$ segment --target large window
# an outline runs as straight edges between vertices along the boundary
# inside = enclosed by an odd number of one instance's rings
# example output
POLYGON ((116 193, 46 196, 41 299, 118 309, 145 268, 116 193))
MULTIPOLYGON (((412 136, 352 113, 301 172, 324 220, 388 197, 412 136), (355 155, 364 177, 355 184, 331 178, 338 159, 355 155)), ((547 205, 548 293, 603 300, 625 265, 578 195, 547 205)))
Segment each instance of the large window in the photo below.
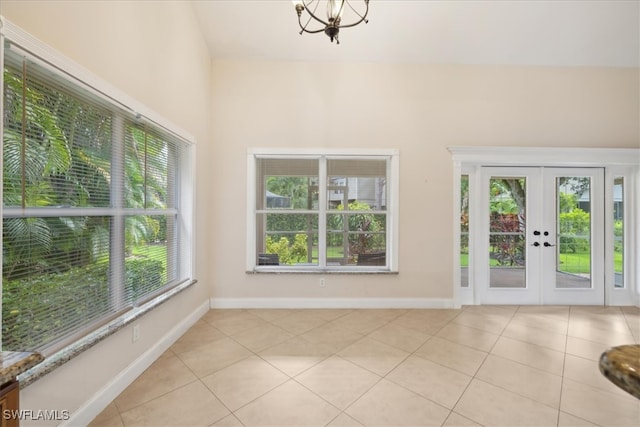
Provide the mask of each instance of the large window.
POLYGON ((191 278, 189 219, 184 216, 190 209, 185 203, 185 191, 190 145, 186 140, 48 63, 12 44, 4 50, 2 140, 3 155, 2 316, 2 350, 20 351, 35 350, 50 353, 132 308, 191 278))
POLYGON ((276 154, 265 153, 249 153, 249 169, 255 176, 250 183, 250 191, 254 196, 249 220, 251 233, 256 238, 249 243, 248 269, 261 271, 284 270, 390 271, 395 269, 394 249, 395 199, 397 180, 397 155, 393 152, 361 155, 309 154, 276 154))

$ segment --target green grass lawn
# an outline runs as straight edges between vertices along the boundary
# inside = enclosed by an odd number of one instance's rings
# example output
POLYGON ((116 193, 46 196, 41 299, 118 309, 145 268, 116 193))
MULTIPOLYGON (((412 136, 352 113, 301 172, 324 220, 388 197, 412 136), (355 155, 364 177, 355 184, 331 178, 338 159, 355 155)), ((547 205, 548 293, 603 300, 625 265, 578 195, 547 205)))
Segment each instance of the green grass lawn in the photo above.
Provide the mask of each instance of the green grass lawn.
POLYGON ((615 251, 614 254, 614 272, 618 273, 622 273, 623 271, 623 261, 624 261, 622 252, 615 251))
POLYGON ((590 263, 591 261, 589 253, 560 253, 559 255, 558 270, 569 273, 585 273, 585 274, 590 272, 590 263))
POLYGON ((469 263, 469 255, 466 253, 461 253, 460 256, 460 263, 461 267, 468 267, 469 263))
MULTIPOLYGON (((560 256, 560 270, 565 272, 574 273, 589 273, 590 269, 590 253, 562 253, 560 256)), ((622 272, 623 264, 623 254, 620 252, 614 252, 614 272, 622 272)), ((460 261, 461 267, 468 267, 469 263, 469 255, 465 253, 460 253, 460 261)), ((497 266, 497 261, 491 258, 490 263, 491 266, 497 266)))

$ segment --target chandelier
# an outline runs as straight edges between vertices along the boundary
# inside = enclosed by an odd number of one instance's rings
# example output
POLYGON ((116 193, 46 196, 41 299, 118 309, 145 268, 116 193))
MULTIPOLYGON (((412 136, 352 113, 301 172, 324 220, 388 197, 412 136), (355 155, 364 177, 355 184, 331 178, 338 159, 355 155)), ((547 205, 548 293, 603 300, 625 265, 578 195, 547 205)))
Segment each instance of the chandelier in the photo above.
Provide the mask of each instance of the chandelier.
POLYGON ((338 35, 341 28, 353 27, 363 22, 368 23, 367 17, 369 0, 293 0, 298 17, 298 22, 301 29, 300 34, 307 33, 315 33, 324 32, 330 39, 332 43, 335 40, 338 45, 339 41, 338 35), (319 17, 318 9, 321 3, 326 3, 326 20, 319 17), (343 23, 343 18, 352 20, 347 23, 343 23), (358 5, 354 7, 352 3, 358 5), (312 24, 311 28, 308 27, 312 24))

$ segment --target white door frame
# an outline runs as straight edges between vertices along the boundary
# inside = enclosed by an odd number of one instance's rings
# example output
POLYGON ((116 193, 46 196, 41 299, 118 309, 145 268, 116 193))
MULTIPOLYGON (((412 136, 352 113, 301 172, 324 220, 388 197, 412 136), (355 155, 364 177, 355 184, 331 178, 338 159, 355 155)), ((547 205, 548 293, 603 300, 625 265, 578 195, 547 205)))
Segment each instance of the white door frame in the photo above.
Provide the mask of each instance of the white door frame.
MULTIPOLYGON (((640 240, 640 199, 638 195, 640 188, 640 149, 619 148, 491 147, 449 147, 453 162, 453 185, 454 191, 452 217, 453 251, 453 286, 454 306, 478 304, 476 284, 471 273, 468 287, 461 288, 460 259, 460 175, 465 174, 469 175, 469 189, 472 194, 480 188, 480 166, 535 166, 558 167, 599 167, 605 169, 605 253, 613 253, 613 227, 607 226, 613 222, 613 196, 611 190, 615 176, 624 176, 625 259, 624 270, 625 288, 614 288, 613 262, 605 265, 605 305, 631 305, 640 306, 640 288, 639 279, 640 251, 638 247, 640 240)), ((479 215, 478 206, 470 206, 470 248, 477 250, 478 241, 474 237, 479 215)), ((473 260, 468 267, 474 269, 473 260)))
POLYGON ((499 304, 604 305, 604 299, 604 177, 603 168, 531 167, 481 167, 479 192, 474 199, 479 207, 479 227, 475 233, 478 238, 472 258, 476 261, 474 274, 477 285, 475 295, 477 302, 483 304, 499 304), (520 177, 526 179, 526 215, 524 261, 523 268, 519 269, 525 282, 522 287, 490 287, 491 274, 500 271, 489 267, 489 185, 491 177, 520 177), (590 177, 591 210, 590 244, 591 259, 589 288, 571 288, 561 289, 556 286, 558 276, 556 270, 558 243, 556 209, 556 178, 572 176, 590 177))
POLYGON ((541 191, 536 191, 542 184, 540 167, 481 167, 479 171, 478 193, 469 202, 475 201, 477 206, 473 213, 477 216, 476 227, 474 233, 474 243, 470 250, 469 258, 474 260, 475 267, 473 273, 469 275, 476 284, 474 295, 477 304, 515 304, 522 305, 539 303, 541 298, 540 258, 542 254, 542 247, 532 247, 534 238, 532 235, 534 224, 533 220, 537 217, 541 222, 542 212, 536 212, 541 205, 541 191), (520 177, 525 179, 526 203, 525 250, 524 265, 522 271, 525 282, 522 287, 505 288, 501 287, 490 288, 492 270, 489 266, 489 256, 488 249, 490 245, 489 222, 489 190, 491 177, 520 177))

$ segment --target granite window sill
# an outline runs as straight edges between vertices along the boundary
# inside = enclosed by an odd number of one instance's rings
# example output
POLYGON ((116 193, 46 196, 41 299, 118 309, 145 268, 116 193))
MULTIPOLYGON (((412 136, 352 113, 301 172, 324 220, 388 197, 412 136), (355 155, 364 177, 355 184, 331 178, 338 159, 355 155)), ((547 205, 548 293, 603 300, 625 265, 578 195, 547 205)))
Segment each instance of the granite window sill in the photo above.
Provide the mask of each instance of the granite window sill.
POLYGON ((46 357, 38 364, 20 374, 17 378, 20 382, 22 388, 26 387, 42 377, 68 362, 74 358, 125 327, 193 285, 198 282, 196 280, 189 280, 176 286, 152 299, 144 304, 134 308, 110 322, 60 350, 46 357))

